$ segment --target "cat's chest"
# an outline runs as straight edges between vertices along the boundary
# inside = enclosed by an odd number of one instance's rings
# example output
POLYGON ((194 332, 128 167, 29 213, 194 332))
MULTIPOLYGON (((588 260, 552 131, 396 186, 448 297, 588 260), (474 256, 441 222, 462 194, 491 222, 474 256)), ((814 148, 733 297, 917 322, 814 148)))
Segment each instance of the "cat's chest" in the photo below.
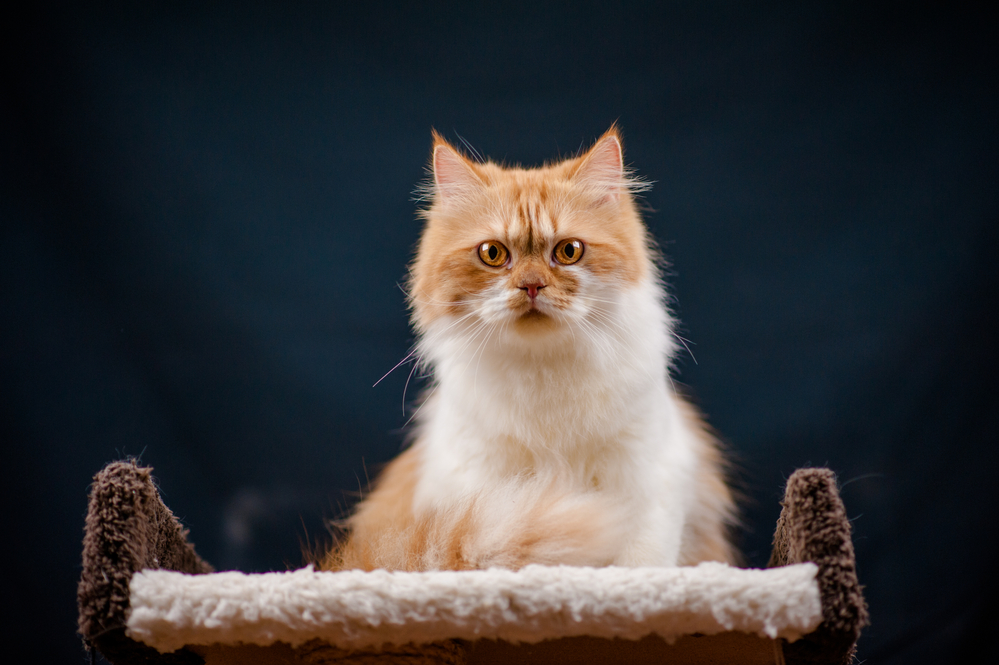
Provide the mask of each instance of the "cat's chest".
POLYGON ((590 496, 596 491, 610 501, 625 501, 648 495, 649 479, 656 476, 663 460, 662 423, 616 421, 605 433, 588 428, 567 415, 562 423, 554 418, 545 427, 539 426, 538 420, 515 422, 487 421, 443 409, 424 430, 419 442, 422 461, 420 478, 414 504, 417 509, 488 491, 492 488, 555 483, 561 492, 590 496))
POLYGON ((423 434, 429 455, 439 466, 437 477, 531 476, 570 473, 581 486, 590 487, 609 471, 634 462, 636 456, 657 447, 665 426, 667 394, 652 381, 619 381, 589 377, 578 380, 533 370, 507 380, 466 385, 461 382, 441 383, 424 422, 423 434))
POLYGON ((661 383, 649 370, 654 364, 643 367, 611 362, 595 363, 591 359, 568 356, 551 360, 533 362, 522 359, 512 362, 503 358, 480 359, 474 368, 457 364, 442 374, 439 388, 442 418, 452 419, 484 435, 509 436, 530 439, 541 437, 546 440, 568 436, 577 437, 586 431, 600 437, 610 436, 645 410, 652 408, 661 383))

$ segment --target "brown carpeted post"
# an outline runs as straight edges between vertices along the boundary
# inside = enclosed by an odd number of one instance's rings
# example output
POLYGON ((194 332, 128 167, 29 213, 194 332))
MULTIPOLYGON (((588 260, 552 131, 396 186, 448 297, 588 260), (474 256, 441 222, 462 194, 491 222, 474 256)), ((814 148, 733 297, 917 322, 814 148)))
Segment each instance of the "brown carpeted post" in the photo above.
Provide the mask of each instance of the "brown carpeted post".
POLYGON ((775 532, 770 567, 813 561, 819 568, 817 579, 822 600, 823 621, 815 631, 783 647, 787 665, 847 665, 853 660, 856 646, 861 630, 868 622, 867 608, 857 576, 854 550, 851 535, 851 526, 839 495, 834 472, 824 468, 804 468, 794 472, 788 480, 782 510, 775 532))
MULTIPOLYGON (((161 500, 148 470, 131 460, 112 463, 96 475, 91 490, 84 538, 83 569, 78 590, 79 630, 89 648, 97 648, 113 665, 202 665, 204 658, 188 648, 164 655, 125 636, 130 580, 135 572, 152 567, 196 574, 211 572, 212 568, 197 556, 183 528, 161 500)), ((824 620, 816 631, 783 648, 784 661, 791 665, 847 665, 852 659, 861 628, 867 623, 867 610, 857 578, 850 524, 837 491, 834 474, 826 469, 800 469, 790 477, 775 535, 771 567, 810 561, 817 564, 824 620)), ((345 651, 317 641, 290 650, 290 657, 300 662, 322 663, 329 662, 370 663, 382 662, 447 663, 455 665, 466 660, 467 650, 460 641, 397 647, 378 652, 345 651)))
POLYGON ((204 661, 194 653, 184 650, 171 654, 159 654, 156 650, 129 639, 124 632, 129 599, 129 583, 134 572, 149 568, 159 568, 197 574, 212 572, 212 568, 198 556, 186 538, 187 532, 161 500, 150 474, 151 469, 137 466, 133 459, 109 464, 95 476, 91 489, 85 526, 82 573, 78 588, 79 630, 88 648, 96 648, 114 665, 151 664, 200 664, 204 661))

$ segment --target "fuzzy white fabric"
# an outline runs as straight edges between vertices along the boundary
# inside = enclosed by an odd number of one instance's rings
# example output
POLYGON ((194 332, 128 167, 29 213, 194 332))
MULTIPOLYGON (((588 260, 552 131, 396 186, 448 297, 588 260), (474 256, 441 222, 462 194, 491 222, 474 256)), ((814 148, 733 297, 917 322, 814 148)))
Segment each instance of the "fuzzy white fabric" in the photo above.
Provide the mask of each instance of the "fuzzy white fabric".
POLYGON ((342 648, 367 648, 390 644, 420 643, 451 638, 493 638, 532 643, 551 638, 585 635, 637 639, 654 632, 669 641, 691 633, 713 634, 732 630, 793 640, 815 629, 822 619, 816 566, 809 563, 765 570, 739 569, 716 563, 703 563, 696 567, 660 568, 598 568, 529 566, 518 571, 495 569, 482 571, 413 573, 378 571, 318 572, 308 568, 286 573, 249 574, 229 572, 195 576, 160 570, 147 570, 132 576, 128 635, 165 653, 189 645, 246 643, 266 646, 280 640, 295 646, 316 638, 342 648))

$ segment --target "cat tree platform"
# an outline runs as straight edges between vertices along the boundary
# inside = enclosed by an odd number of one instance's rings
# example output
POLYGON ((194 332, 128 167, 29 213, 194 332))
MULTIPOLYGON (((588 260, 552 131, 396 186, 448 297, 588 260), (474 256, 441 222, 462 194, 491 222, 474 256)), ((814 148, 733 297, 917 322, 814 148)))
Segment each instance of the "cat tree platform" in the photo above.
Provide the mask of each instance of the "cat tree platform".
POLYGON ((789 478, 768 570, 737 569, 716 562, 681 568, 592 568, 529 566, 518 571, 500 570, 414 573, 377 571, 320 572, 312 569, 262 574, 212 571, 186 540, 186 533, 161 500, 147 468, 116 461, 95 476, 88 510, 79 595, 80 629, 88 648, 99 650, 113 665, 258 663, 262 664, 487 663, 849 663, 867 612, 856 575, 849 523, 829 469, 801 469, 789 478))

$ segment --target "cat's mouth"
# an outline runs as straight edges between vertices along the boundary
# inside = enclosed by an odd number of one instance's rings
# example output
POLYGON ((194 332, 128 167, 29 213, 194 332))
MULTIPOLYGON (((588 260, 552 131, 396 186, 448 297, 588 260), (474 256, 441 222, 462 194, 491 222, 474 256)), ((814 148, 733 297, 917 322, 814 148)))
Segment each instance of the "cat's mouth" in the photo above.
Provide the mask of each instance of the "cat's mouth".
POLYGON ((557 320, 552 316, 535 307, 533 307, 517 315, 514 321, 514 328, 518 330, 522 335, 530 335, 543 334, 554 330, 557 326, 557 320))
POLYGON ((551 316, 544 310, 548 309, 545 303, 533 299, 528 302, 520 303, 514 310, 519 318, 548 318, 551 316))
POLYGON ((528 299, 525 293, 525 297, 514 304, 512 302, 510 308, 514 326, 523 333, 533 333, 547 331, 556 327, 557 320, 553 305, 542 297, 528 299))

